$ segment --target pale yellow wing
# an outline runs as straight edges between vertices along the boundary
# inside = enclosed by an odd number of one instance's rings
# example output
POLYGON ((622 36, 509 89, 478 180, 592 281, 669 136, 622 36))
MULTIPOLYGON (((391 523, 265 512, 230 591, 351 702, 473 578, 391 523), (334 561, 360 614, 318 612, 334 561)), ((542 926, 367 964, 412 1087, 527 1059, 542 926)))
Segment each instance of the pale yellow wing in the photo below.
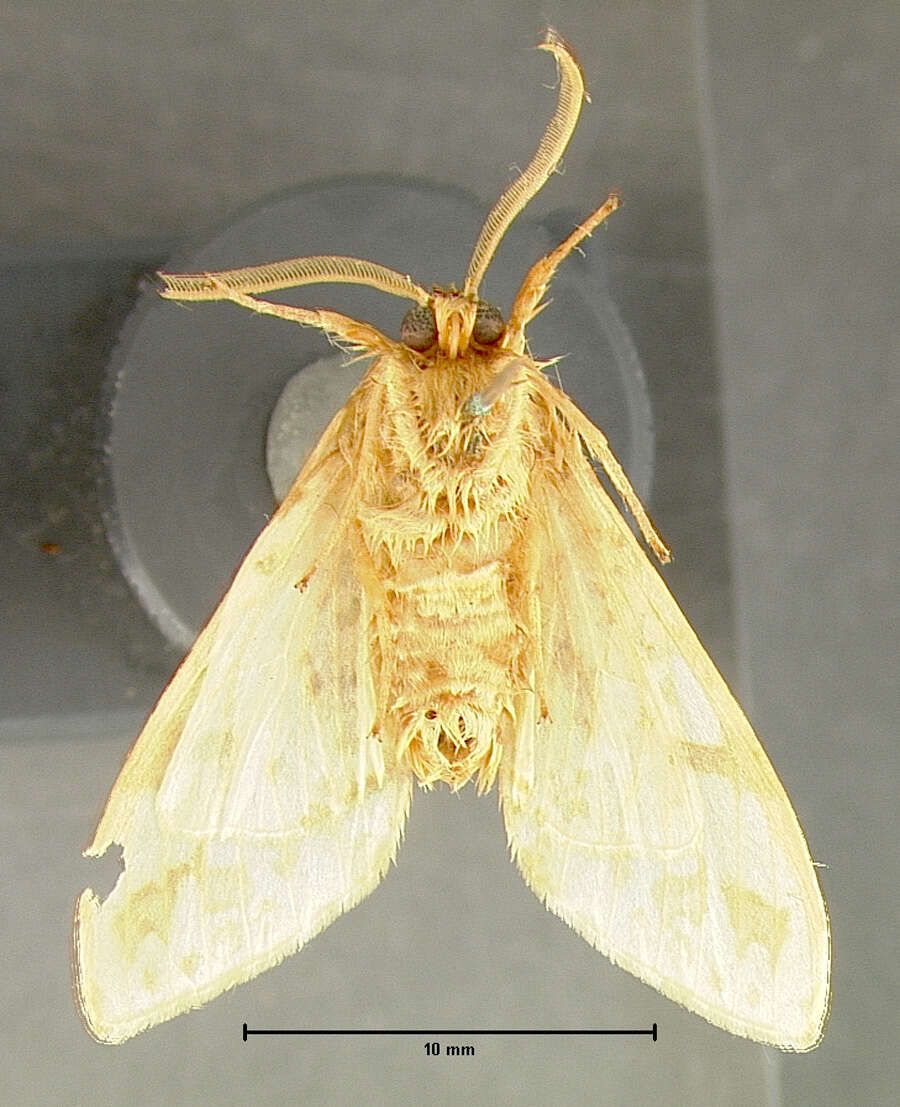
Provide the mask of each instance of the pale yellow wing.
POLYGON ((74 962, 77 998, 89 1031, 101 1041, 116 1042, 201 1003, 277 963, 374 889, 395 854, 410 801, 410 777, 371 734, 375 710, 368 652, 370 616, 345 535, 341 512, 350 489, 349 464, 338 451, 321 451, 312 472, 298 484, 248 554, 224 600, 159 701, 119 775, 88 855, 101 855, 113 841, 124 846, 124 870, 103 903, 88 889, 76 907, 74 962))
POLYGON ((545 697, 550 719, 524 721, 513 749, 505 753, 501 768, 502 804, 512 851, 525 880, 547 906, 615 962, 675 1000, 730 1032, 791 1050, 811 1049, 821 1038, 828 1009, 830 956, 828 919, 808 849, 789 800, 750 725, 663 582, 585 461, 557 486, 543 483, 535 504, 542 543, 538 602, 544 675, 536 674, 536 690, 545 697))

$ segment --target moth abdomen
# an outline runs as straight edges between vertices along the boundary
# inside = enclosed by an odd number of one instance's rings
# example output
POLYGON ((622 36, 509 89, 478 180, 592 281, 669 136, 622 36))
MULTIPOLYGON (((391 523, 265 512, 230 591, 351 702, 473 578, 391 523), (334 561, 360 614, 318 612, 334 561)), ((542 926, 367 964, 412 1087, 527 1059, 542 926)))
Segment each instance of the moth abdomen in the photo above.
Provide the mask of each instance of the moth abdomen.
POLYGON ((398 714, 398 751, 421 784, 427 788, 437 782, 444 782, 454 790, 461 788, 477 773, 479 792, 488 790, 496 777, 511 716, 503 710, 502 697, 494 690, 486 697, 484 689, 471 687, 457 694, 445 690, 425 698, 422 704, 410 705, 398 714))
POLYGON ((487 789, 495 778, 515 699, 523 683, 519 677, 527 648, 505 561, 492 557, 480 564, 436 572, 420 562, 417 575, 409 567, 385 588, 386 624, 391 627, 390 640, 381 642, 382 684, 386 688, 384 729, 422 784, 428 786, 440 780, 457 789, 477 773, 480 789, 487 789))

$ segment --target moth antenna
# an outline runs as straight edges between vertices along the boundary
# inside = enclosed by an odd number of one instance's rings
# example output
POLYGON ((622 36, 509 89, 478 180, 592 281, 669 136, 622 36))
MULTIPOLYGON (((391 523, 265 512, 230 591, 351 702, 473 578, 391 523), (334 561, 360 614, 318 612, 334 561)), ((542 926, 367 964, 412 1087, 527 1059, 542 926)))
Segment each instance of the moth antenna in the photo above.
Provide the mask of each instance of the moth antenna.
POLYGON ((548 29, 538 48, 552 53, 556 59, 559 76, 559 89, 556 109, 542 136, 537 150, 528 166, 504 191, 486 218, 474 247, 463 288, 463 296, 475 297, 484 275, 500 242, 513 221, 545 183, 558 164, 574 132, 585 96, 585 86, 582 71, 569 46, 554 30, 548 29))
POLYGON ((349 283, 367 286, 426 305, 431 301, 431 295, 408 276, 379 264, 349 256, 313 255, 247 267, 214 272, 181 274, 156 273, 163 286, 157 289, 163 298, 197 301, 229 299, 231 293, 255 294, 315 283, 349 283))

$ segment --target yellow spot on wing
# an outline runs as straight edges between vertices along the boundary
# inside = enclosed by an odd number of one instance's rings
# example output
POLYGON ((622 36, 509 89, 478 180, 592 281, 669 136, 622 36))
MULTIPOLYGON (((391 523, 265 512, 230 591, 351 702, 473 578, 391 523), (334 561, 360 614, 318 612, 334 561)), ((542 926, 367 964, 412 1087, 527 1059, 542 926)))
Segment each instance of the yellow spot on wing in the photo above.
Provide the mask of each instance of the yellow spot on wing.
POLYGON ((166 871, 162 880, 158 882, 149 882, 130 895, 122 908, 117 914, 112 925, 127 960, 134 961, 139 947, 148 935, 155 933, 163 944, 168 944, 173 912, 179 885, 190 876, 192 869, 190 864, 184 863, 166 871))
POLYGON ((682 742, 678 745, 682 761, 695 771, 705 773, 719 775, 728 778, 733 778, 735 772, 734 759, 733 755, 727 747, 713 747, 701 744, 688 742, 682 742))
POLYGON ((179 969, 188 977, 193 977, 195 973, 200 966, 201 960, 200 954, 196 953, 181 958, 178 965, 179 969))
POLYGON ((686 874, 667 873, 653 884, 653 895, 661 914, 665 910, 679 917, 685 918, 696 930, 699 926, 706 908, 707 895, 705 866, 701 860, 699 866, 694 873, 686 874))
POLYGON ((255 559, 254 566, 259 572, 265 575, 270 575, 281 569, 285 560, 283 551, 279 550, 275 550, 270 553, 255 559))
POLYGON ((730 921, 735 938, 739 956, 743 956, 751 944, 757 943, 768 953, 773 968, 778 961, 787 933, 789 922, 789 912, 787 908, 779 908, 751 888, 731 883, 723 883, 721 888, 727 907, 730 921))

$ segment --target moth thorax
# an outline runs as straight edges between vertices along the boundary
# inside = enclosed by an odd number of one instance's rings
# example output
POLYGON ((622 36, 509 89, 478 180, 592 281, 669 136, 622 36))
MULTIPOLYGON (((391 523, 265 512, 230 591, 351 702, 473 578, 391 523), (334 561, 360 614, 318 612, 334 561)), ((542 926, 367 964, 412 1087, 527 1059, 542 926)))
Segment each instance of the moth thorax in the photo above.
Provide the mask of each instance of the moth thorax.
POLYGON ((427 787, 439 781, 445 782, 454 790, 461 788, 474 774, 478 773, 478 791, 483 792, 490 788, 498 771, 502 749, 497 722, 499 711, 487 711, 470 697, 441 693, 424 706, 411 711, 403 727, 399 751, 422 784, 427 787))

